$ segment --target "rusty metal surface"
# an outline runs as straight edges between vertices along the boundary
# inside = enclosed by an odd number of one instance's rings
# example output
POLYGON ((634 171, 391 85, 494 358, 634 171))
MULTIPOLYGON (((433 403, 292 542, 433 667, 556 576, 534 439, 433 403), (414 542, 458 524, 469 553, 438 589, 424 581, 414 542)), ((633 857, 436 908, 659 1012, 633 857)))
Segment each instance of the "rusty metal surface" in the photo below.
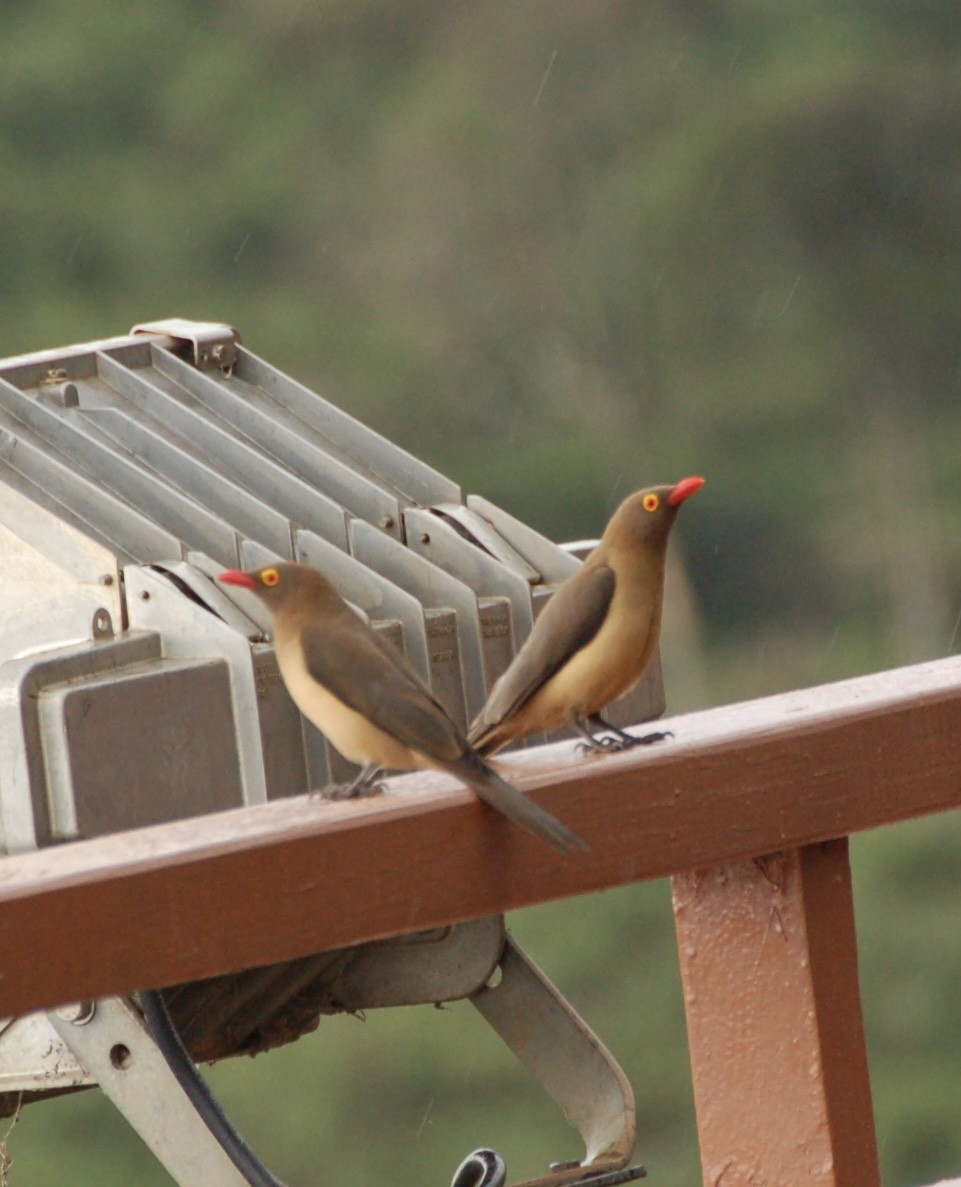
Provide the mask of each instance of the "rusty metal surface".
POLYGON ((494 815, 455 780, 433 771, 387 780, 385 795, 354 802, 328 803, 298 797, 11 857, 0 863, 0 941, 9 959, 0 988, 0 1013, 18 1013, 78 996, 93 997, 210 976, 552 900, 798 846, 961 805, 961 657, 667 720, 672 740, 606 757, 578 757, 568 741, 499 758, 503 774, 585 837, 591 851, 563 856, 494 815))
POLYGON ((880 1181, 861 1009, 847 839, 674 876, 673 893, 705 1185, 763 1183, 769 1187, 877 1187, 880 1181))

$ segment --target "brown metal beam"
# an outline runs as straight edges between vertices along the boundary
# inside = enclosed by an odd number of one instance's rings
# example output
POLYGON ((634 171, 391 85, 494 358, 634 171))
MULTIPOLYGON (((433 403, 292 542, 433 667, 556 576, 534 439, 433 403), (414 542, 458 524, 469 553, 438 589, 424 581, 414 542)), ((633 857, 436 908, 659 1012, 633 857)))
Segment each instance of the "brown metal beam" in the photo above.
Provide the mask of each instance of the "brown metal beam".
POLYGON ((300 798, 0 859, 0 1014, 154 985, 170 984, 613 886, 789 849, 917 815, 961 806, 961 660, 954 659, 691 715, 667 723, 675 738, 655 746, 600 759, 576 757, 570 742, 505 757, 503 770, 591 842, 591 852, 564 856, 500 818, 442 775, 412 775, 391 785, 398 793, 355 803, 332 804, 300 798))
POLYGON ((673 877, 675 918, 684 989, 704 1183, 708 1187, 763 1183, 770 1187, 878 1187, 880 1180, 858 979, 854 917, 847 838, 673 877))

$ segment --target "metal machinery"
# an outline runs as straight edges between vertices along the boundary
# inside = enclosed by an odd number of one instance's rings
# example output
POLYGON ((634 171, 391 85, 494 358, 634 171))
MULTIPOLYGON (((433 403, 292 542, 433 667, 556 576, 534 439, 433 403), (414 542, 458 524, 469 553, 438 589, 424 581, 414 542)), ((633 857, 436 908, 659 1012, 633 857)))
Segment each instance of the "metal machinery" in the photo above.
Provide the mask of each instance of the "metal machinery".
MULTIPOLYGON (((461 726, 478 711, 555 586, 577 566, 576 547, 561 549, 481 497, 467 496, 451 481, 246 350, 229 326, 173 320, 135 327, 129 336, 0 361, 0 803, 0 845, 11 853, 292 795, 348 777, 353 771, 297 713, 278 675, 264 611, 253 597, 214 582, 220 569, 293 559, 321 567, 354 607, 403 650, 461 726)), ((494 918, 175 988, 164 994, 184 1041, 197 1061, 264 1050, 313 1029, 323 1013, 468 998, 553 1096, 586 1140, 584 1161, 555 1167, 539 1184, 572 1182, 624 1168, 634 1145, 634 1109, 630 1087, 606 1050, 494 918)), ((111 999, 5 1021, 0 1032, 0 1111, 10 1114, 20 1102, 99 1083, 181 1184, 219 1187, 243 1182, 185 1099, 130 1000, 111 999)), ((620 724, 650 719, 664 710, 657 669, 610 714, 620 724)), ((459 1181, 474 1181, 468 1159, 459 1181)))

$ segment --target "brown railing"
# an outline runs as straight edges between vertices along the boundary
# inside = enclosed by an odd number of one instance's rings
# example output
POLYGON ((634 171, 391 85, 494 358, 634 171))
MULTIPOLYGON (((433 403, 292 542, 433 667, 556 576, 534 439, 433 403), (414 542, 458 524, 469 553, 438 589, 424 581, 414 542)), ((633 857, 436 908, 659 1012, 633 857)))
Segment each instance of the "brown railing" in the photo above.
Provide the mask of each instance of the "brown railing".
POLYGON ((0 1015, 213 975, 650 878, 671 875, 705 1183, 717 1187, 764 1183, 769 1187, 877 1187, 879 1176, 860 1002, 847 836, 853 832, 961 806, 961 659, 951 659, 673 719, 668 743, 599 759, 575 757, 569 742, 505 757, 504 770, 591 842, 589 853, 563 856, 501 820, 444 776, 412 775, 392 785, 400 794, 322 807, 300 798, 5 858, 0 864, 0 1015))

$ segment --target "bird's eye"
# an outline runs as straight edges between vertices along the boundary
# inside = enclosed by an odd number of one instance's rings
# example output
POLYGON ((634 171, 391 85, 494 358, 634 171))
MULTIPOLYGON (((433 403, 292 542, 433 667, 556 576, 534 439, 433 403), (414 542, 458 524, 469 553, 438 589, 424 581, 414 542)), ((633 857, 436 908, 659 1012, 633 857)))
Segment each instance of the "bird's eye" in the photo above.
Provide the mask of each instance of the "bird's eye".
POLYGON ((658 495, 651 493, 644 496, 642 503, 643 506, 646 511, 651 512, 657 510, 660 501, 658 495))
POLYGON ((262 570, 260 576, 262 582, 265 586, 272 587, 276 586, 280 580, 280 575, 277 569, 272 567, 262 570))

